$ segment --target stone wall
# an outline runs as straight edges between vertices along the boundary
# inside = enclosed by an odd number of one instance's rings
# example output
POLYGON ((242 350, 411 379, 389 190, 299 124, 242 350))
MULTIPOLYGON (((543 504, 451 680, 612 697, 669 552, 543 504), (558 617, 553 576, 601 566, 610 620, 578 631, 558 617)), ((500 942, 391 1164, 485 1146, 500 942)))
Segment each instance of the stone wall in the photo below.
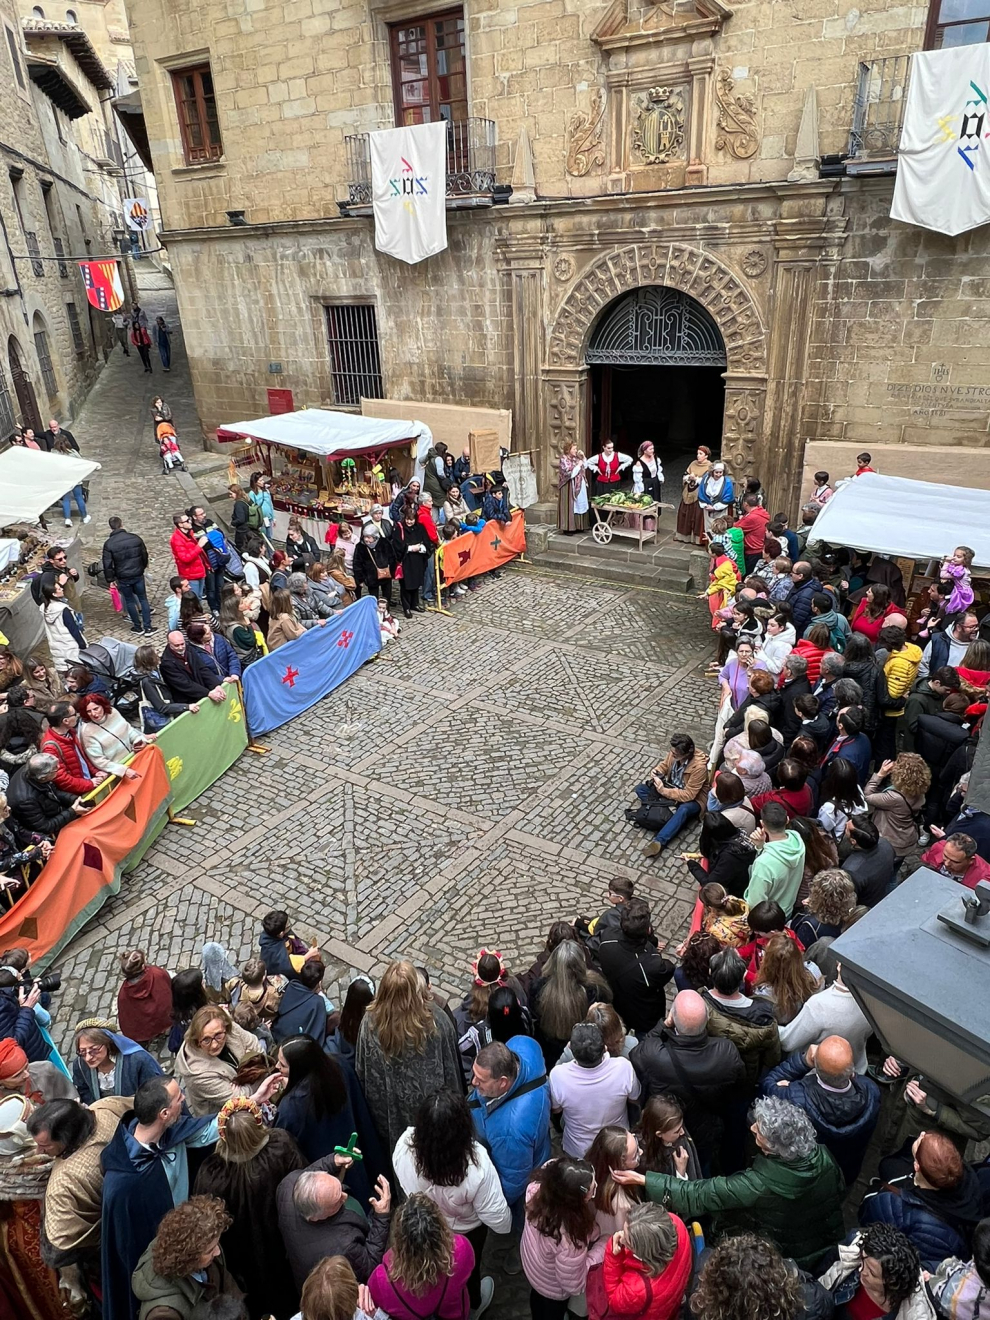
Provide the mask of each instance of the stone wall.
POLYGON ((816 467, 845 474, 849 459, 862 449, 872 452, 881 470, 899 475, 954 480, 990 487, 990 380, 986 366, 990 353, 990 234, 985 227, 951 238, 889 220, 892 178, 844 183, 840 191, 847 227, 840 260, 820 284, 802 429, 809 444, 805 460, 805 488, 816 467), (968 450, 960 465, 959 448, 968 450))
MULTIPOLYGON (((466 0, 465 13, 470 113, 496 122, 498 176, 508 182, 520 128, 526 127, 533 145, 537 188, 542 196, 589 196, 626 189, 643 191, 685 180, 729 185, 783 180, 790 171, 807 88, 817 87, 822 151, 842 151, 849 135, 859 61, 914 50, 921 45, 926 8, 896 0, 876 0, 867 8, 850 8, 845 0, 741 0, 726 9, 716 0, 616 0, 610 7, 601 0, 466 0), (680 168, 624 171, 614 159, 627 149, 642 93, 652 80, 681 86, 690 130, 675 154, 680 168)), ((387 25, 431 11, 431 5, 407 0, 372 0, 366 7, 328 0, 135 0, 129 6, 133 41, 166 227, 177 230, 224 223, 224 211, 244 208, 253 223, 311 219, 330 215, 349 182, 344 137, 394 123, 387 25), (169 69, 206 58, 211 61, 224 146, 222 162, 187 167, 183 159, 169 69)))
POLYGON ((449 250, 413 268, 376 253, 371 220, 342 221, 279 234, 277 227, 230 231, 169 245, 199 415, 207 436, 220 424, 267 413, 267 387, 291 388, 296 408, 334 403, 323 302, 372 297, 375 301, 386 397, 396 400, 415 399, 503 408, 512 407, 511 321, 503 290, 504 277, 494 258, 495 234, 505 222, 503 211, 448 216, 449 250), (284 373, 270 376, 269 362, 281 362, 284 373))
MULTIPOLYGON (((90 97, 94 112, 72 123, 62 118, 63 144, 59 138, 50 102, 26 76, 25 54, 21 57, 27 85, 23 93, 14 78, 5 34, 0 34, 0 115, 4 145, 0 146, 0 213, 7 236, 0 262, 0 286, 15 293, 0 299, 0 367, 16 415, 20 417, 9 366, 9 339, 15 337, 45 425, 52 414, 69 421, 85 394, 102 362, 90 325, 86 295, 73 255, 102 254, 111 227, 105 197, 108 181, 86 173, 93 161, 81 159, 78 140, 90 151, 93 128, 75 126, 92 118, 100 121, 98 96, 66 49, 57 52, 79 87, 90 97), (25 229, 37 234, 41 256, 55 256, 41 183, 51 183, 56 231, 69 258, 64 277, 55 261, 45 261, 39 276, 25 257, 26 245, 14 201, 10 169, 23 170, 19 194, 25 229), (35 348, 34 331, 42 325, 46 331, 58 392, 51 398, 45 390, 35 348), (75 304, 83 339, 83 352, 75 350, 65 303, 75 304)), ((13 0, 0 0, 0 20, 12 28, 20 41, 20 18, 13 0)), ((103 317, 98 317, 96 331, 102 344, 103 317)))

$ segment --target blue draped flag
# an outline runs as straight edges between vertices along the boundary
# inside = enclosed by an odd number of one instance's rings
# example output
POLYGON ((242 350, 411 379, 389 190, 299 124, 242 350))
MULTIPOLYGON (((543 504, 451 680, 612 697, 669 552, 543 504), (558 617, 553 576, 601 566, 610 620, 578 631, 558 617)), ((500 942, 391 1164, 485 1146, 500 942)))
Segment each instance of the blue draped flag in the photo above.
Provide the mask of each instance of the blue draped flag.
POLYGON ((242 680, 249 731, 254 737, 276 728, 305 711, 341 684, 381 649, 381 636, 376 598, 365 596, 329 620, 325 627, 312 627, 302 637, 284 645, 245 668, 242 680))

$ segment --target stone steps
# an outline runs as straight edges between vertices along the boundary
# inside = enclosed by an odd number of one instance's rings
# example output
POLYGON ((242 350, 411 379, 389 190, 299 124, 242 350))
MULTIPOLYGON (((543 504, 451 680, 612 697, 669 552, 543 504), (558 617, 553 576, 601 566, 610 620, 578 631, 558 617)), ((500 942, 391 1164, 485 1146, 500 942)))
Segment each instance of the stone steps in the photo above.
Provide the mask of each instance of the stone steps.
POLYGON ((528 556, 535 565, 548 568, 582 577, 634 586, 647 586, 671 591, 688 593, 693 589, 691 576, 686 570, 638 562, 562 552, 555 546, 537 553, 528 552, 528 556))

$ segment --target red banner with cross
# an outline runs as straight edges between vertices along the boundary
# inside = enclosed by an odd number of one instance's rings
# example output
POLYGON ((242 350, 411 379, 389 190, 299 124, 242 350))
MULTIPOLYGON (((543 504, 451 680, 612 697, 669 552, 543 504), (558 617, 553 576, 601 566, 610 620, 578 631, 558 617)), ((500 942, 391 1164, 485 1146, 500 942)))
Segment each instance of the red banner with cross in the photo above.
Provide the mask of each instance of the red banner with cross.
POLYGON ((56 837, 54 849, 37 880, 11 910, 0 917, 0 948, 23 947, 30 953, 32 964, 47 965, 110 896, 119 892, 121 877, 134 868, 165 824, 170 796, 170 780, 161 751, 154 745, 138 751, 131 764, 141 777, 118 782, 111 793, 87 814, 65 826, 56 837))
POLYGON ((479 532, 467 532, 442 545, 442 566, 443 582, 452 584, 497 568, 526 551, 525 515, 523 509, 516 509, 507 525, 488 520, 479 532))

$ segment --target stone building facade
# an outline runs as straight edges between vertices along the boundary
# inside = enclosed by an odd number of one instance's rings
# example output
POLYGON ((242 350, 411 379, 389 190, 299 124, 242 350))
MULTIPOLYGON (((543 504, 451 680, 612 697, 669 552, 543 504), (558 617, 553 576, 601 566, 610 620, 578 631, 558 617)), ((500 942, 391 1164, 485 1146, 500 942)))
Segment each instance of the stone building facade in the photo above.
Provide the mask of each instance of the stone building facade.
POLYGON ((588 453, 611 431, 626 448, 655 430, 659 451, 674 469, 698 441, 722 451, 738 474, 760 473, 775 505, 793 509, 815 467, 843 476, 866 447, 882 471, 990 486, 990 395, 985 366, 990 345, 990 229, 950 239, 890 221, 889 211, 908 54, 930 43, 987 38, 986 30, 944 35, 940 0, 927 5, 877 0, 860 10, 846 0, 740 0, 730 7, 719 0, 466 0, 462 7, 432 7, 420 0, 132 0, 130 32, 203 431, 267 411, 267 387, 290 388, 295 406, 344 405, 336 308, 373 307, 379 387, 387 398, 511 408, 515 449, 531 451, 545 493, 561 446, 576 440, 588 453), (450 117, 448 250, 412 268, 376 252, 368 205, 366 131, 439 114, 450 117))
POLYGON ((0 0, 0 281, 0 444, 6 441, 16 424, 46 426, 51 415, 69 421, 102 364, 108 318, 89 307, 76 259, 113 254, 121 218, 114 163, 107 150, 108 100, 115 84, 80 23, 66 20, 64 6, 47 17, 21 15, 12 0, 0 0))

